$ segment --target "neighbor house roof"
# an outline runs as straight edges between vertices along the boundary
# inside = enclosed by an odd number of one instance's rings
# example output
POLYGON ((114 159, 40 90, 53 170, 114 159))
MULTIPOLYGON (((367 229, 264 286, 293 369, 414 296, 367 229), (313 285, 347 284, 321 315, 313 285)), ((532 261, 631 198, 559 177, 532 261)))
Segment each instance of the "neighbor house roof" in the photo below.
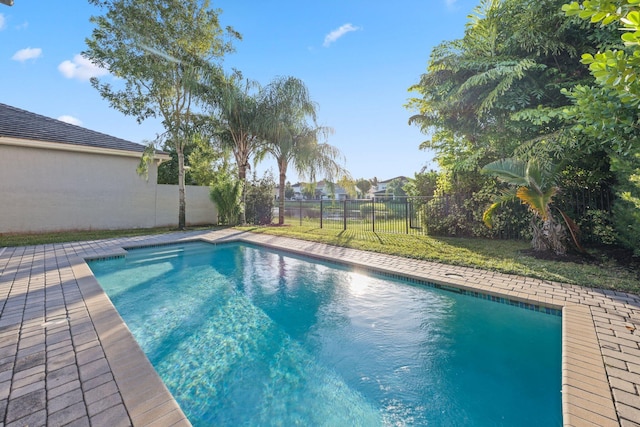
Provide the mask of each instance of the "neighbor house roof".
POLYGON ((404 180, 402 181, 407 181, 408 179, 407 177, 403 176, 399 176, 397 177, 381 181, 378 181, 379 185, 381 183, 389 183, 397 179, 404 180))
POLYGON ((79 147, 90 147, 100 150, 114 150, 141 153, 146 149, 143 145, 132 142, 64 122, 4 104, 0 103, 0 141, 4 138, 19 140, 26 140, 38 142, 68 144, 79 147))

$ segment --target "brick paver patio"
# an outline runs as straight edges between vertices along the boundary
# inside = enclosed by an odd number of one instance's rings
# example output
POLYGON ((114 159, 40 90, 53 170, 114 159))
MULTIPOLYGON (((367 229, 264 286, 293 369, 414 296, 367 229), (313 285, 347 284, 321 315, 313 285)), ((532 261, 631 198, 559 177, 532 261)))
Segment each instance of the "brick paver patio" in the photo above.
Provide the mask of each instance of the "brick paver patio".
POLYGON ((350 264, 356 267, 392 273, 502 298, 509 302, 520 302, 563 310, 563 342, 562 377, 563 421, 565 426, 640 426, 640 297, 620 292, 597 290, 469 268, 457 267, 273 236, 229 230, 176 233, 154 236, 0 249, 0 426, 166 426, 190 424, 150 364, 93 276, 84 260, 125 254, 125 248, 194 240, 217 242, 239 240, 350 264))

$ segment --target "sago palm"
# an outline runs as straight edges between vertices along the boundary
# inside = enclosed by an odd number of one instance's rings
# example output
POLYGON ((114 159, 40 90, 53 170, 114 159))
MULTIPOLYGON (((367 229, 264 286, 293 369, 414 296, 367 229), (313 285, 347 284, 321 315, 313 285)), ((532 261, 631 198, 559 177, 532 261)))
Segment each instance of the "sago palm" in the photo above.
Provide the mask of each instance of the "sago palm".
POLYGON ((553 214, 552 203, 560 189, 557 184, 560 168, 557 164, 546 164, 534 159, 525 162, 519 159, 507 158, 495 161, 483 167, 482 172, 496 177, 501 181, 510 185, 509 189, 496 199, 492 205, 484 212, 483 220, 488 227, 492 227, 492 217, 497 208, 508 201, 519 200, 526 205, 535 214, 532 219, 533 237, 532 243, 533 249, 539 251, 550 250, 557 254, 566 254, 566 233, 568 229, 577 248, 583 250, 578 242, 576 234, 577 228, 571 219, 560 209, 556 209, 564 220, 564 224, 556 222, 553 214), (536 217, 542 221, 542 227, 537 224, 536 217))

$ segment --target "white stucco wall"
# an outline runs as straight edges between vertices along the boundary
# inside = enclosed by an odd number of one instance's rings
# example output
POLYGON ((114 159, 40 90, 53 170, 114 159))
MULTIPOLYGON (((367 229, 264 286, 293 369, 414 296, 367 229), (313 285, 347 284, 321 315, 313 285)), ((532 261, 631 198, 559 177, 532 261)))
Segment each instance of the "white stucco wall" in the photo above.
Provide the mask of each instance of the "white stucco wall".
MULTIPOLYGON (((177 225, 178 193, 177 186, 156 186, 156 166, 151 166, 148 181, 136 173, 139 157, 44 149, 0 144, 0 233, 31 233, 48 231, 108 229, 146 228, 177 225), (173 199, 164 193, 170 193, 175 189, 173 199)), ((189 201, 190 189, 187 193, 187 221, 192 224, 209 224, 217 222, 215 207, 208 197, 208 188, 197 189, 189 201), (190 204, 194 211, 192 215, 189 211, 190 204)))
MULTIPOLYGON (((209 187, 197 186, 186 186, 185 192, 186 206, 186 222, 187 226, 217 223, 217 212, 215 204, 209 199, 209 187)), ((157 197, 156 226, 175 226, 178 221, 179 194, 177 185, 157 185, 157 197)))

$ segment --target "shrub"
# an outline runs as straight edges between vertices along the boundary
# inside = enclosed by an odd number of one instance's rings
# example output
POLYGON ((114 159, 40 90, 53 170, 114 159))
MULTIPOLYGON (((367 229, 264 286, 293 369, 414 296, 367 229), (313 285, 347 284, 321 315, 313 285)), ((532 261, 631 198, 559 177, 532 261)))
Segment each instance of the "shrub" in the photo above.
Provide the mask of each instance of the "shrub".
POLYGON ((241 186, 240 181, 234 179, 227 175, 221 175, 219 180, 210 186, 210 199, 216 204, 218 211, 218 223, 222 225, 236 225, 241 211, 240 208, 241 186))
POLYGON ((247 184, 246 193, 246 220, 248 224, 261 225, 271 224, 273 217, 273 212, 275 201, 274 196, 275 182, 272 175, 267 172, 263 178, 259 179, 254 175, 251 181, 247 184))

